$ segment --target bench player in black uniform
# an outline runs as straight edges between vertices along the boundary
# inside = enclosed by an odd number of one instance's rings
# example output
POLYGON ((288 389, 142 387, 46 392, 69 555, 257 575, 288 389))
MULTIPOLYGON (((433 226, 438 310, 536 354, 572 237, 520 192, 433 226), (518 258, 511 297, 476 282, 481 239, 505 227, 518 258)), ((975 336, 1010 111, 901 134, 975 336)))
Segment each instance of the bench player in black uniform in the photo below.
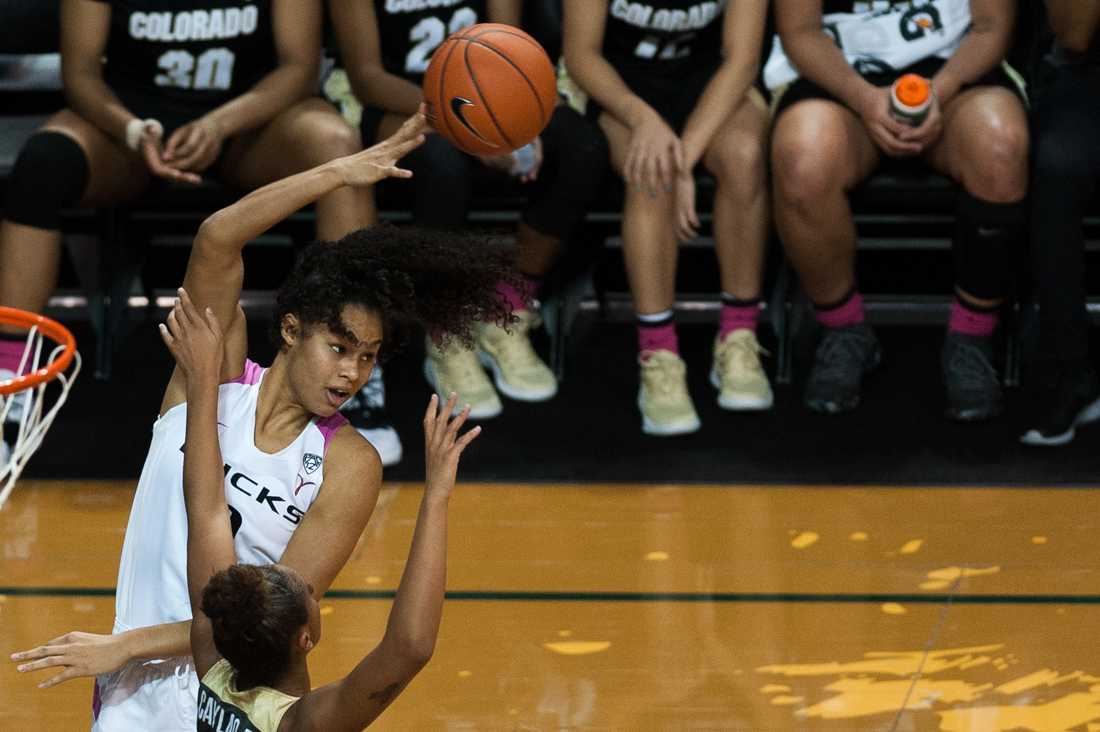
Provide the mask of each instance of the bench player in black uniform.
POLYGON ((696 431, 700 423, 688 390, 673 319, 678 241, 694 239, 698 229, 693 171, 700 163, 717 179, 713 223, 723 296, 721 323, 715 343, 711 380, 718 389, 720 407, 737 410, 768 409, 772 403, 772 391, 761 366, 755 330, 759 308, 767 224, 765 160, 767 113, 763 98, 753 86, 758 70, 767 6, 766 0, 701 1, 697 0, 566 0, 564 41, 567 66, 571 77, 588 96, 588 113, 596 117, 610 141, 612 164, 627 184, 623 218, 624 253, 638 320, 640 379, 638 402, 645 432, 664 436, 696 431))
MULTIPOLYGON (((784 246, 825 330, 805 392, 806 405, 817 412, 836 413, 853 409, 859 402, 862 376, 880 362, 879 344, 866 324, 854 272, 856 230, 846 194, 874 171, 884 157, 917 158, 961 185, 954 245, 956 296, 941 357, 950 418, 976 421, 997 415, 1002 409, 1001 389, 992 362, 991 338, 1008 284, 1012 239, 1023 230, 1028 171, 1028 126, 1020 91, 1001 66, 1012 39, 1016 0, 935 0, 911 3, 853 0, 777 0, 776 13, 783 48, 801 77, 780 94, 773 135, 772 164, 777 226, 784 246), (890 116, 889 85, 906 71, 931 79, 932 103, 927 119, 915 129, 890 116), (870 38, 866 25, 878 25, 874 47, 861 47, 855 60, 841 52, 859 38, 870 38)), ((765 70, 766 81, 778 57, 772 56, 765 70)))
MULTIPOLYGON (((503 409, 497 391, 511 398, 527 401, 547 401, 557 392, 556 378, 531 347, 528 333, 539 322, 527 303, 537 296, 542 278, 550 271, 562 243, 580 223, 588 205, 598 193, 606 165, 606 144, 597 130, 572 110, 560 105, 538 140, 521 154, 479 159, 457 150, 439 135, 429 134, 427 142, 401 163, 413 172, 413 217, 418 224, 439 227, 459 227, 465 223, 474 185, 499 183, 501 178, 509 175, 523 182, 529 198, 517 229, 518 267, 524 278, 523 288, 501 285, 501 296, 510 301, 520 321, 507 331, 489 323, 480 330, 476 352, 455 346, 440 351, 428 340, 425 375, 438 394, 459 393, 460 402, 471 404, 471 417, 486 420, 503 409), (496 390, 477 360, 493 371, 496 390)), ((345 73, 338 71, 324 85, 331 100, 339 100, 354 121, 357 116, 362 138, 367 143, 387 137, 421 103, 421 83, 432 54, 448 35, 481 21, 520 25, 520 0, 329 0, 345 73)))
MULTIPOLYGON (((160 179, 195 183, 203 176, 217 177, 232 186, 247 190, 360 149, 359 137, 330 105, 311 95, 317 86, 322 8, 319 0, 231 0, 220 4, 201 0, 64 0, 61 13, 62 70, 69 107, 51 117, 24 147, 12 172, 0 235, 0 304, 41 313, 56 283, 60 253, 60 212, 68 206, 102 206, 135 199, 160 179)), ((331 241, 374 221, 370 191, 344 188, 317 202, 317 236, 331 241)), ((21 343, 0 340, 0 374, 17 369, 21 343)))

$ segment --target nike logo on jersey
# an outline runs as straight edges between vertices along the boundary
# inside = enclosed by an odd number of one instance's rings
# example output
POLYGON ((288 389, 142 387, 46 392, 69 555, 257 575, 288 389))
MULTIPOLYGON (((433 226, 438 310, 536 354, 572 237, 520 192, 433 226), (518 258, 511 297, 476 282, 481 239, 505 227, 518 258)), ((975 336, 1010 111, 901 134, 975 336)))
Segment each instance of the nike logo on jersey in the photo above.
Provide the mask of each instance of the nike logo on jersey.
POLYGON ((453 97, 451 100, 451 110, 453 114, 470 133, 479 140, 487 145, 494 147, 500 147, 497 144, 487 139, 480 134, 465 117, 465 108, 468 106, 473 106, 473 102, 467 99, 459 97, 453 97))

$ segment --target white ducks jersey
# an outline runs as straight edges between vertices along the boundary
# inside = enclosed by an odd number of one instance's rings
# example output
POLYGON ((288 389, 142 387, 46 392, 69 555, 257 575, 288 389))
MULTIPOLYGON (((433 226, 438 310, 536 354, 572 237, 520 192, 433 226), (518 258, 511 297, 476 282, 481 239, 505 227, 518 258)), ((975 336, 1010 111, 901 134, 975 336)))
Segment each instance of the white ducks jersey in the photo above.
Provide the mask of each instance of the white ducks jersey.
MULTIPOLYGON (((218 411, 219 435, 225 474, 225 492, 230 511, 237 558, 243 563, 266 564, 279 561, 293 533, 316 498, 324 477, 324 460, 330 439, 346 421, 339 413, 325 419, 314 419, 292 443, 273 455, 257 449, 254 439, 257 402, 265 369, 248 360, 240 378, 220 386, 218 411)), ((155 422, 152 440, 133 501, 120 562, 116 600, 116 631, 191 619, 186 570, 187 525, 182 482, 187 403, 172 408, 155 422)))

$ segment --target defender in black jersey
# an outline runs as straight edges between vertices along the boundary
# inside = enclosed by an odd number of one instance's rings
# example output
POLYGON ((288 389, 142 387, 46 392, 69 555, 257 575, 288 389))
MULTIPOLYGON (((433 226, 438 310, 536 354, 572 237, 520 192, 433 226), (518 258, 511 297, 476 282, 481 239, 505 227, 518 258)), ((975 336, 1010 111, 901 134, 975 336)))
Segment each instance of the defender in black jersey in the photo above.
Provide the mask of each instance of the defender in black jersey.
MULTIPOLYGON (((491 158, 469 156, 435 134, 401 163, 415 172, 412 181, 387 183, 393 194, 411 193, 414 221, 443 229, 464 226, 474 190, 497 190, 514 196, 518 179, 527 198, 517 230, 518 266, 525 279, 521 288, 501 284, 501 296, 510 302, 521 320, 509 331, 485 323, 474 351, 453 346, 441 351, 428 341, 424 375, 439 394, 457 392, 462 402, 471 404, 474 419, 489 419, 503 410, 499 394, 523 401, 545 401, 557 392, 557 377, 531 346, 528 333, 540 323, 530 303, 538 294, 542 279, 550 272, 562 243, 578 228, 587 207, 600 190, 607 159, 606 145, 598 130, 571 109, 559 105, 539 139, 517 153, 491 158), (491 382, 482 366, 492 371, 491 382)), ((421 103, 421 81, 435 50, 449 35, 482 21, 520 25, 520 0, 329 0, 342 64, 325 82, 326 93, 359 125, 362 138, 368 142, 385 136, 421 103)))
POLYGON ((623 219, 624 253, 637 316, 640 377, 638 400, 644 433, 673 436, 698 430, 700 422, 687 387, 686 366, 680 357, 673 316, 678 242, 696 238, 701 226, 696 209, 695 168, 700 165, 716 179, 713 222, 723 301, 710 375, 721 407, 732 410, 764 410, 772 406, 773 394, 760 362, 761 348, 756 337, 767 226, 767 201, 764 163, 768 113, 761 94, 755 88, 767 9, 766 0, 566 0, 565 57, 571 79, 587 97, 586 113, 597 121, 610 141, 612 163, 626 183, 623 219))
POLYGON ((992 335, 997 323, 997 311, 1009 285, 1010 259, 1024 224, 1023 200, 1027 189, 1027 122, 1020 92, 1000 68, 1014 33, 1015 0, 918 0, 910 2, 815 0, 779 0, 776 13, 783 46, 776 46, 765 68, 765 79, 779 97, 772 142, 772 164, 777 226, 786 250, 825 330, 804 394, 807 407, 826 414, 847 411, 859 404, 862 377, 880 362, 880 346, 866 323, 854 272, 856 233, 847 194, 888 158, 914 159, 954 179, 961 186, 955 241, 955 296, 941 360, 949 418, 970 421, 992 418, 1002 410, 1002 394, 993 359, 992 335), (927 120, 912 128, 890 115, 890 84, 903 73, 915 73, 930 79, 933 101, 927 120))

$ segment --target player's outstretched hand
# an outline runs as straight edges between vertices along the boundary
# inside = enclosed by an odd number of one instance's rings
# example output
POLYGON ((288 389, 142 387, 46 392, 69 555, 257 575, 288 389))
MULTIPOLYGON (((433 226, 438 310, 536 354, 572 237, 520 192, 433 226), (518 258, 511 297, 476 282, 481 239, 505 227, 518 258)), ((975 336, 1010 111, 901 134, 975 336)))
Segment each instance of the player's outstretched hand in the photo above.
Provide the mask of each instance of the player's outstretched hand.
POLYGON ((49 668, 62 670, 38 684, 38 688, 45 689, 75 678, 90 677, 113 672, 122 667, 130 658, 125 646, 124 634, 105 635, 74 631, 55 638, 33 649, 11 654, 10 659, 19 664, 16 671, 23 673, 49 668))
POLYGON ((220 326, 212 310, 208 307, 201 315, 184 288, 179 288, 176 302, 165 323, 159 326, 162 338, 188 381, 208 383, 211 379, 217 384, 224 355, 224 340, 220 326))
POLYGON ((456 479, 458 462, 463 451, 481 432, 481 426, 476 426, 460 436, 459 431, 469 416, 470 408, 467 404, 458 415, 452 417, 458 396, 452 392, 446 404, 441 407, 438 395, 433 395, 430 400, 423 421, 425 440, 426 494, 444 498, 450 495, 456 479))
POLYGON ((406 120, 394 134, 385 140, 354 155, 348 156, 335 161, 343 176, 344 185, 362 186, 371 185, 388 177, 411 178, 413 172, 396 166, 398 162, 414 149, 424 142, 427 123, 422 109, 406 120))

